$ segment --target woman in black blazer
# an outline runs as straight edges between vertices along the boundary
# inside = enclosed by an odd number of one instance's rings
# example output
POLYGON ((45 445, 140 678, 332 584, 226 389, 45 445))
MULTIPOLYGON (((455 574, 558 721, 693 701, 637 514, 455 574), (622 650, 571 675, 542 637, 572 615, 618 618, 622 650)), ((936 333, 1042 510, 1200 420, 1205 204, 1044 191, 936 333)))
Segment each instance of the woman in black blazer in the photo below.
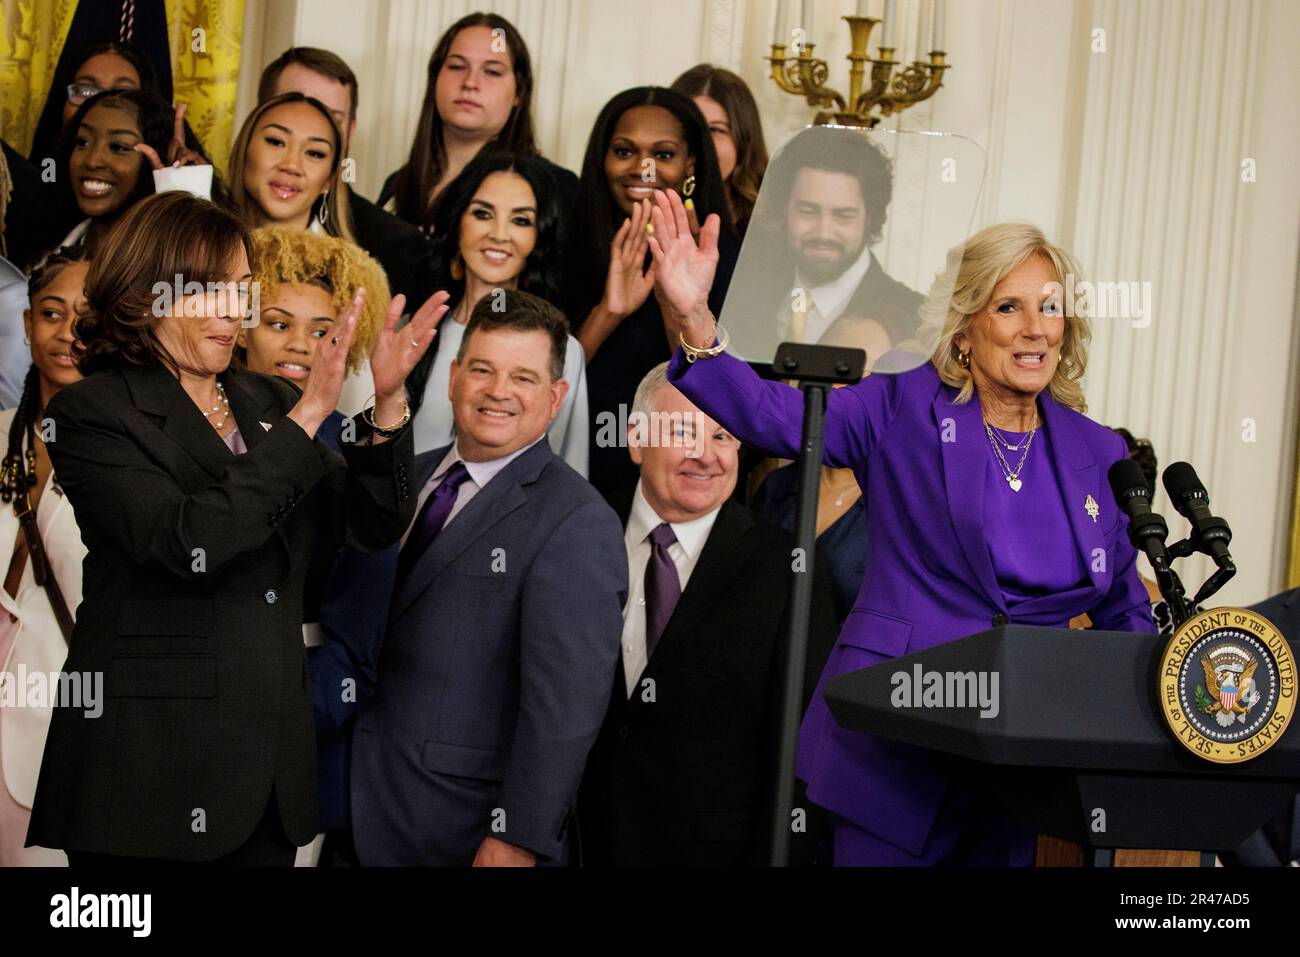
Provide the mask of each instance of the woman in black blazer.
POLYGON ((251 238, 235 216, 204 200, 172 191, 142 200, 115 225, 86 280, 87 315, 77 320, 78 364, 87 377, 48 405, 49 449, 61 482, 79 517, 85 546, 83 597, 65 671, 83 675, 84 699, 56 708, 40 772, 28 842, 68 850, 71 865, 190 861, 290 865, 294 848, 315 836, 317 813, 312 711, 301 627, 304 576, 315 530, 326 523, 341 544, 373 552, 398 540, 414 515, 413 455, 405 408, 405 377, 428 345, 444 305, 436 296, 399 332, 403 298, 394 299, 371 359, 377 396, 340 456, 313 437, 336 404, 363 292, 359 293, 320 348, 302 394, 287 382, 229 367, 248 285, 251 238), (207 284, 203 295, 171 295, 175 277, 207 284))

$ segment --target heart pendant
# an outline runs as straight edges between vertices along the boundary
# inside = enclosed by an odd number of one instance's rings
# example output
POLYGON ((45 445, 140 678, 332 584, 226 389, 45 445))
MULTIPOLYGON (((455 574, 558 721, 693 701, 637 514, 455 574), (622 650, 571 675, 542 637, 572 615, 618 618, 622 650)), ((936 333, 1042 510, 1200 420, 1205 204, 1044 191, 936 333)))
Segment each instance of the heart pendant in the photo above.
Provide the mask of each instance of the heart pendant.
POLYGON ((1010 477, 1007 480, 1013 492, 1018 492, 1022 486, 1022 482, 1018 478, 1010 477))

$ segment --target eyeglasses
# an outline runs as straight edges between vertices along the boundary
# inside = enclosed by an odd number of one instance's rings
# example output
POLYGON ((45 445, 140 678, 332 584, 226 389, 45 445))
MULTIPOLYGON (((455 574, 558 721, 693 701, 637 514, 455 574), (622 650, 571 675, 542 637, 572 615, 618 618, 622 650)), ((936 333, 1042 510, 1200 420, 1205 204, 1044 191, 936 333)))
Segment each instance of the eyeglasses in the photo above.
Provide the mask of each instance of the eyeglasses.
POLYGON ((67 88, 68 103, 78 107, 88 99, 101 92, 101 88, 91 85, 86 84, 70 83, 67 88))

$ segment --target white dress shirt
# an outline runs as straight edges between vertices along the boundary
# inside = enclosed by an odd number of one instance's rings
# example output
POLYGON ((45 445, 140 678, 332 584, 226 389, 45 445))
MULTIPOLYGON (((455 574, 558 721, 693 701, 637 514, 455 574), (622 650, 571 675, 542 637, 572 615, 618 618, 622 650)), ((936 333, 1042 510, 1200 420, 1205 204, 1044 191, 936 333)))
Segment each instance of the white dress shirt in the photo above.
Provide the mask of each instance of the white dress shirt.
POLYGON ((486 461, 474 462, 465 461, 459 452, 458 443, 453 444, 418 493, 415 518, 402 537, 401 543, 403 547, 415 524, 419 521, 424 504, 443 479, 450 468, 457 462, 463 462, 470 477, 459 486, 456 499, 443 526, 448 526, 473 498, 482 489, 511 462, 545 438, 544 434, 531 443, 506 456, 486 461))
MULTIPOLYGON (((836 279, 818 286, 807 287, 797 273, 793 288, 806 288, 808 292, 803 341, 809 343, 818 343, 831 326, 844 312, 854 294, 865 279, 872 265, 871 251, 865 245, 858 259, 836 279)), ((780 317, 783 337, 789 337, 791 317, 789 308, 784 308, 780 317)))
MULTIPOLYGON (((622 635, 622 658, 629 699, 637 690, 637 683, 648 662, 646 643, 645 573, 653 548, 647 537, 663 521, 644 496, 642 484, 639 480, 625 531, 625 542, 630 578, 622 635)), ((685 523, 670 523, 677 540, 668 549, 677 571, 681 592, 685 590, 718 514, 720 507, 704 515, 685 523)))

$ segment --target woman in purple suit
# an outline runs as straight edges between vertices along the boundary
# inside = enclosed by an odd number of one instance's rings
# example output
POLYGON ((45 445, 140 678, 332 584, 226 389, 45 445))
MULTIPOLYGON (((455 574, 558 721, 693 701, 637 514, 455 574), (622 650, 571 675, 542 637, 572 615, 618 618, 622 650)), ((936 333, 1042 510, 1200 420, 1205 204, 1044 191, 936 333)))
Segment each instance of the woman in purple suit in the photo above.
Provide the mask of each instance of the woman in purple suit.
MULTIPOLYGON (((1136 553, 1105 477, 1110 464, 1128 455, 1122 438, 1081 414, 1089 321, 1078 313, 1066 318, 1058 288, 1076 268, 1070 256, 1029 225, 1003 224, 985 229, 966 242, 938 345, 926 364, 901 374, 876 374, 827 396, 825 465, 853 469, 866 498, 869 548, 865 579, 802 724, 796 766, 811 799, 832 813, 835 863, 885 865, 1030 865, 1035 837, 1002 815, 952 758, 840 728, 831 717, 822 693, 828 679, 1010 622, 1064 629, 1072 617, 1086 610, 1096 629, 1154 632, 1149 599, 1135 567, 1136 553)), ((715 261, 717 225, 710 221, 693 240, 678 199, 660 194, 650 243, 681 342, 668 370, 672 383, 738 438, 776 456, 797 457, 804 404, 799 391, 760 378, 744 362, 717 349, 717 327, 704 304, 715 261)))

